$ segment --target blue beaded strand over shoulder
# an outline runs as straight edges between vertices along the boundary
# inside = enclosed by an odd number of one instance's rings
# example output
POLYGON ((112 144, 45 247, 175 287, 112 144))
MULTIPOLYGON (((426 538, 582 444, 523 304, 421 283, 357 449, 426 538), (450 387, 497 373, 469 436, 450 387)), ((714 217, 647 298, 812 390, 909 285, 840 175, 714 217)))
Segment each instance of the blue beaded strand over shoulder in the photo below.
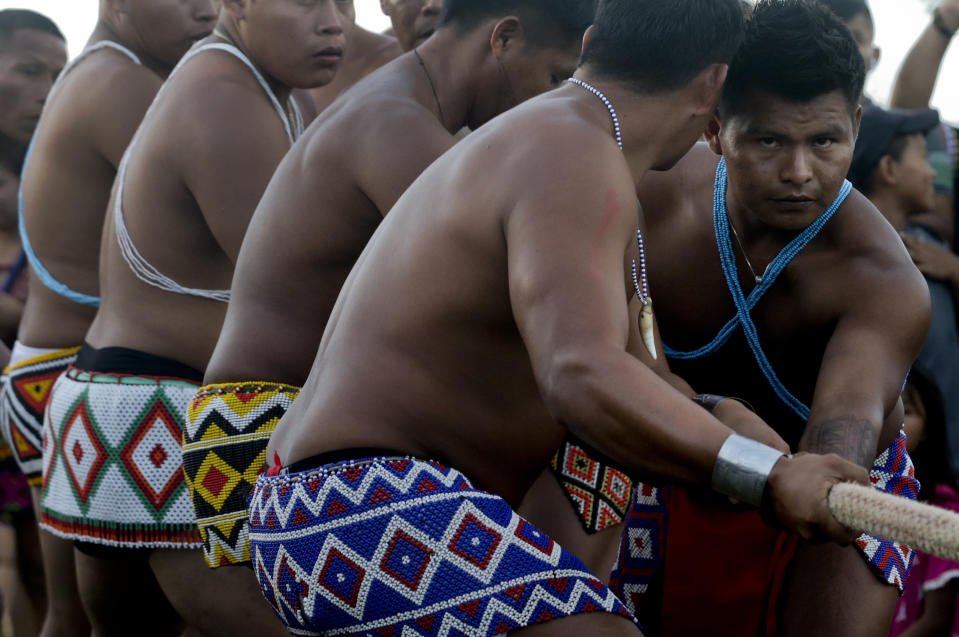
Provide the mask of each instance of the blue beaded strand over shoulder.
POLYGON ((808 420, 810 408, 790 393, 778 378, 760 344, 757 330, 750 314, 752 310, 789 264, 820 232, 844 202, 852 190, 850 181, 845 181, 837 198, 828 209, 785 247, 770 264, 760 283, 745 298, 739 281, 737 262, 730 235, 730 225, 726 206, 727 178, 725 159, 721 159, 717 168, 714 192, 714 228, 722 269, 737 312, 710 343, 693 351, 681 352, 663 345, 668 357, 683 360, 703 358, 717 351, 726 344, 736 329, 741 326, 747 341, 758 365, 779 398, 803 420, 808 420))

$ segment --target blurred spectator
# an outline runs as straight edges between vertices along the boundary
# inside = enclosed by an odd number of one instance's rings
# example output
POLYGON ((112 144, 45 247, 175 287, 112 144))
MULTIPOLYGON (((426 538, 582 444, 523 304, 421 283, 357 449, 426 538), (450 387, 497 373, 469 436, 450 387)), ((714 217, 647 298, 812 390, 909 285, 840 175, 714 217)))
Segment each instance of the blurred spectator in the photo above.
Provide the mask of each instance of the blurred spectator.
MULTIPOLYGON (((905 59, 897 75, 890 107, 904 109, 925 108, 929 105, 939 71, 946 51, 959 26, 959 0, 943 0, 933 11, 931 21, 905 59)), ((956 151, 959 132, 953 127, 943 124, 938 128, 938 135, 943 139, 940 146, 937 141, 934 149, 938 154, 930 159, 937 171, 937 192, 944 194, 944 183, 948 182, 950 190, 955 191, 959 182, 959 156, 956 151)), ((933 229, 943 238, 956 246, 955 239, 959 230, 959 201, 954 201, 952 206, 946 209, 941 200, 934 215, 924 214, 921 219, 922 224, 933 229)))
MULTIPOLYGON (((942 508, 959 512, 959 492, 947 458, 942 397, 932 377, 923 369, 916 367, 912 372, 903 397, 906 415, 904 429, 908 438, 908 448, 916 467, 916 476, 921 484, 919 499, 942 508)), ((930 555, 917 551, 893 620, 890 637, 924 637, 959 635, 959 617, 956 612, 959 589, 959 563, 930 555)))
MULTIPOLYGON (((950 146, 949 136, 950 132, 944 127, 935 127, 926 134, 928 159, 936 171, 934 204, 926 210, 915 213, 915 222, 920 223, 951 244, 955 235, 953 218, 954 214, 954 190, 953 163, 947 150, 950 146)), ((882 51, 875 44, 875 26, 872 15, 866 0, 818 0, 829 7, 846 23, 858 45, 866 66, 867 75, 877 66, 882 51)), ((868 98, 864 98, 866 105, 871 104, 868 98)))
POLYGON ((0 11, 0 132, 9 142, 24 145, 29 142, 52 84, 66 63, 67 57, 65 38, 56 25, 48 18, 38 13, 24 9, 8 9, 0 11))
POLYGON ((17 148, 0 154, 0 340, 9 347, 13 345, 27 295, 28 283, 28 270, 26 266, 26 256, 22 248, 18 225, 18 195, 19 177, 24 154, 17 148))
MULTIPOLYGON (((929 333, 917 361, 931 373, 944 399, 945 420, 953 469, 959 469, 959 331, 957 305, 959 298, 959 259, 940 238, 922 226, 913 223, 915 214, 927 210, 934 200, 933 185, 936 173, 928 161, 924 135, 938 125, 938 114, 928 109, 902 112, 887 111, 875 106, 865 108, 849 178, 857 188, 867 196, 893 226, 902 233, 905 245, 917 266, 926 278, 932 301, 932 319, 929 333)), ((891 311, 896 311, 895 301, 891 299, 891 311)))

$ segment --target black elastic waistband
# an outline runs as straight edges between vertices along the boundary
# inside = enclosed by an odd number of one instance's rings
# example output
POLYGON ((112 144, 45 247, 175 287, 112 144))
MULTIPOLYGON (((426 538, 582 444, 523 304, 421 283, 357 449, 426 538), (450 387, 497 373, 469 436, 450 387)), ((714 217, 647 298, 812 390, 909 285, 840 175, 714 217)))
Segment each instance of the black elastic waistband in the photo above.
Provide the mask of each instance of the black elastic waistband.
POLYGON ((378 448, 348 448, 321 453, 292 463, 281 470, 282 474, 291 474, 318 469, 326 466, 356 460, 386 457, 390 458, 397 457, 408 457, 410 454, 394 450, 378 448))
POLYGON ((121 347, 94 348, 89 343, 84 343, 78 354, 75 366, 82 370, 91 372, 153 376, 179 378, 202 383, 203 374, 189 366, 174 360, 157 356, 137 350, 121 347))

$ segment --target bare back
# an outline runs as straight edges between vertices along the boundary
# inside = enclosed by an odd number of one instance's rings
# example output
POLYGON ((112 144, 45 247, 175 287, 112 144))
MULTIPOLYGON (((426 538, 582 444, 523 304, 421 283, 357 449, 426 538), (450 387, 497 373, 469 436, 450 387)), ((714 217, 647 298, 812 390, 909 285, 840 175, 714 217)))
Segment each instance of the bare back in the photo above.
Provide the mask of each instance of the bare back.
MULTIPOLYGON (((480 129, 430 167, 402 197, 372 239, 346 283, 331 318, 307 385, 275 432, 270 445, 285 463, 326 450, 368 446, 391 448, 448 463, 469 475, 478 484, 516 502, 539 474, 565 434, 548 412, 514 313, 511 279, 523 277, 506 240, 506 228, 528 190, 543 188, 557 172, 528 169, 535 147, 545 144, 557 171, 574 173, 580 160, 576 140, 557 140, 552 130, 588 130, 578 137, 599 138, 599 151, 594 156, 628 195, 634 187, 611 137, 547 101, 563 99, 551 95, 538 98, 498 118, 496 127, 480 129), (519 130, 526 143, 514 144, 519 130)), ((618 269, 635 227, 635 210, 613 239, 618 269)), ((617 303, 626 325, 627 297, 623 281, 617 303)), ((590 230, 594 221, 584 214, 583 225, 590 230)))
MULTIPOLYGON (((231 54, 214 50, 199 53, 171 76, 148 114, 130 149, 122 202, 123 219, 134 245, 157 270, 184 287, 208 290, 229 290, 236 255, 249 219, 276 165, 291 145, 284 124, 250 69, 231 54)), ((203 369, 213 349, 225 311, 225 303, 187 294, 172 293, 148 284, 136 276, 120 250, 114 221, 115 189, 104 228, 100 268, 103 303, 87 338, 94 347, 122 346, 177 360, 198 369, 203 369)))
POLYGON ((456 141, 430 109, 434 99, 415 60, 409 55, 396 59, 352 88, 310 126, 280 165, 254 214, 238 260, 229 308, 217 348, 207 369, 206 382, 232 382, 244 379, 269 380, 301 385, 305 380, 330 313, 344 280, 383 218, 418 175, 456 141))
MULTIPOLYGON (((105 49, 91 54, 61 79, 47 103, 36 133, 22 186, 26 232, 37 258, 56 280, 79 293, 95 297, 99 294, 98 265, 101 231, 111 189, 121 157, 162 81, 157 74, 116 50, 105 49)), ((96 312, 95 308, 70 301, 44 285, 32 269, 30 291, 20 326, 19 340, 36 347, 70 347, 81 342, 96 312)))

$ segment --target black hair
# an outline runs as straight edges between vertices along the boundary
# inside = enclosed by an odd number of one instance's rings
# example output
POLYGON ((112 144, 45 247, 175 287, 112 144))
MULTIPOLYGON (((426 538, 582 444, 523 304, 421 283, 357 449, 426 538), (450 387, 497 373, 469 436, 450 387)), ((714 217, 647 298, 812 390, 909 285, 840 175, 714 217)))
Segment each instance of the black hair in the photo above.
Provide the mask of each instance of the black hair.
POLYGON ((24 29, 34 30, 46 33, 64 41, 66 40, 63 34, 54 22, 44 15, 28 9, 6 9, 0 11, 0 40, 9 39, 16 31, 24 29))
POLYGON ((817 0, 822 4, 831 9, 842 21, 847 22, 859 15, 864 15, 867 19, 871 27, 874 27, 873 17, 866 0, 817 0))
POLYGON ((648 94, 668 92, 686 85, 710 64, 730 62, 742 39, 745 19, 742 3, 738 0, 600 0, 593 28, 592 36, 583 53, 582 65, 588 67, 590 74, 603 79, 627 83, 638 92, 648 94))
POLYGON ((916 470, 916 477, 921 484, 920 499, 926 500, 930 498, 938 484, 944 484, 958 491, 955 475, 951 466, 949 452, 950 447, 947 443, 945 413, 942 395, 931 374, 921 366, 915 365, 912 370, 907 385, 907 392, 913 389, 921 400, 925 412, 924 437, 911 456, 916 470))
POLYGON ((585 31, 592 22, 596 7, 596 0, 444 0, 439 26, 449 26, 463 30, 468 30, 491 18, 513 15, 519 18, 523 25, 526 39, 531 46, 540 48, 567 44, 580 41, 585 31))
POLYGON ((854 114, 861 100, 865 79, 865 66, 859 49, 846 26, 828 8, 814 0, 759 0, 747 22, 745 38, 730 66, 720 105, 721 116, 743 107, 753 92, 761 91, 796 102, 806 102, 836 90, 841 90, 848 102, 850 114, 854 114))

